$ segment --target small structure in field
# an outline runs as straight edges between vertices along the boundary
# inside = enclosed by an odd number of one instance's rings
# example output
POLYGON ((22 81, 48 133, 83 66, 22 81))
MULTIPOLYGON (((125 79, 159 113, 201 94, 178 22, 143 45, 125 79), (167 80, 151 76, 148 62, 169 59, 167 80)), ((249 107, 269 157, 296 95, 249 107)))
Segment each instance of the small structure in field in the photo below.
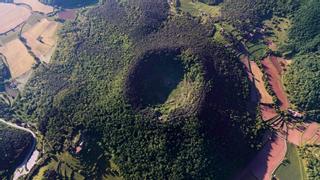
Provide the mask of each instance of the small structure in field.
POLYGON ((291 109, 288 109, 288 113, 295 118, 303 118, 303 115, 300 113, 291 109))

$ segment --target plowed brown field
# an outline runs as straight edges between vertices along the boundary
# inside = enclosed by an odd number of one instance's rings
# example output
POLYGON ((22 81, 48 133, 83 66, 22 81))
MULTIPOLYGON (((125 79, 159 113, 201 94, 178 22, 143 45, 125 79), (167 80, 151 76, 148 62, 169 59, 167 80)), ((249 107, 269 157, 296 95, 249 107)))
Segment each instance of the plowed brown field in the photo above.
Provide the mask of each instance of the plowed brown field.
POLYGON ((30 46, 32 50, 39 59, 49 64, 50 58, 54 50, 57 40, 57 31, 60 25, 56 22, 54 21, 50 21, 46 19, 43 19, 33 27, 22 35, 27 41, 28 46, 30 46))
POLYGON ((14 3, 18 3, 25 4, 29 5, 32 9, 32 11, 35 11, 40 12, 46 14, 53 12, 53 7, 40 3, 38 0, 14 0, 14 3))
POLYGON ((4 3, 0 3, 0 34, 2 34, 7 32, 15 28, 27 20, 31 14, 31 11, 25 7, 15 5, 15 4, 4 3))
POLYGON ((0 48, 0 53, 1 53, 5 56, 11 73, 11 77, 14 79, 22 75, 28 71, 32 68, 32 66, 35 62, 34 58, 29 54, 27 49, 19 39, 14 39, 16 40, 11 41, 0 48))

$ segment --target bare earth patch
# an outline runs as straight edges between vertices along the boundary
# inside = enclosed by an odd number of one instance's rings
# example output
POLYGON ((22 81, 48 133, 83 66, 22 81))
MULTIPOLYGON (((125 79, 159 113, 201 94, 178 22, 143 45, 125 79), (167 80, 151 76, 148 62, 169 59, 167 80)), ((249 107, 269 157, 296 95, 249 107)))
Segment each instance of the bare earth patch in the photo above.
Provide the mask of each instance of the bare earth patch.
POLYGON ((262 113, 262 118, 264 121, 271 120, 269 119, 273 118, 278 115, 275 109, 274 108, 267 105, 260 105, 261 115, 262 113))
POLYGON ((278 98, 281 104, 280 107, 281 110, 287 110, 289 107, 289 101, 284 89, 282 85, 281 78, 281 74, 282 70, 279 61, 278 61, 274 59, 269 56, 262 61, 263 68, 264 68, 268 76, 268 80, 274 92, 278 98))
POLYGON ((287 134, 287 138, 288 142, 289 142, 297 146, 300 146, 301 144, 301 139, 303 132, 302 132, 295 128, 288 128, 287 134))
POLYGON ((32 11, 35 11, 40 12, 46 14, 53 12, 53 7, 40 3, 38 0, 14 0, 14 3, 18 3, 25 4, 29 5, 32 9, 32 11))
POLYGON ((5 56, 11 73, 11 77, 14 79, 22 75, 31 69, 33 65, 35 62, 34 58, 28 53, 28 51, 24 45, 18 38, 14 40, 7 43, 2 47, 0 47, 0 53, 1 53, 5 56))
POLYGON ((76 16, 76 10, 72 9, 68 9, 64 10, 58 13, 58 17, 61 19, 66 20, 75 20, 76 16))
POLYGON ((7 32, 15 28, 27 20, 31 14, 31 11, 28 9, 24 7, 15 5, 15 4, 4 3, 0 3, 0 34, 6 33, 7 32))
POLYGON ((22 35, 26 40, 28 45, 37 57, 42 61, 49 63, 51 57, 54 51, 56 45, 57 39, 57 31, 60 25, 56 22, 54 21, 50 21, 46 19, 43 19, 33 27, 22 35))
POLYGON ((263 74, 258 66, 255 62, 251 61, 250 63, 251 65, 251 69, 254 76, 255 84, 255 85, 259 92, 260 96, 260 102, 266 104, 271 104, 273 103, 273 99, 271 95, 268 92, 265 86, 265 84, 263 80, 263 74))

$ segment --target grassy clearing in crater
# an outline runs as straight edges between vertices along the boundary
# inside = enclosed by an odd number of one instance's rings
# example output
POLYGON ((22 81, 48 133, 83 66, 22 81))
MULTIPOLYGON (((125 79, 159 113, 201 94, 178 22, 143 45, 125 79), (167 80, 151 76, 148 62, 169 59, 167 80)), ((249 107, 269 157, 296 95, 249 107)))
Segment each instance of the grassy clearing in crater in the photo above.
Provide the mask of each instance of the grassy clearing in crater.
POLYGON ((134 103, 138 106, 144 107, 162 104, 166 101, 170 94, 177 86, 183 78, 184 70, 181 60, 177 55, 177 53, 173 52, 164 53, 160 52, 146 54, 137 64, 130 76, 128 83, 129 88, 133 91, 132 96, 132 100, 136 98, 134 103))

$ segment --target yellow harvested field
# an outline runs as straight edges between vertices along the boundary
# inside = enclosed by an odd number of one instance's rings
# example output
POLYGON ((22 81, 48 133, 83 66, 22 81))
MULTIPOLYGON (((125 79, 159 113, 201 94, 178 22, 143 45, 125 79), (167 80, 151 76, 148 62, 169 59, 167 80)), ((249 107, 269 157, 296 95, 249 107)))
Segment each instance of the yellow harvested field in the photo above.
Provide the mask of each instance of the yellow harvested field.
POLYGON ((0 53, 1 53, 5 56, 11 73, 11 77, 14 79, 24 74, 30 70, 35 62, 34 58, 29 54, 27 49, 19 39, 14 39, 16 40, 11 41, 3 46, 0 47, 0 53))
POLYGON ((266 104, 271 104, 273 103, 273 99, 271 95, 268 92, 265 86, 263 78, 263 74, 259 67, 258 66, 254 61, 250 61, 251 69, 254 76, 255 84, 255 85, 259 92, 260 96, 260 102, 266 104))
POLYGON ((31 14, 31 11, 25 7, 21 6, 18 6, 14 4, 4 3, 0 3, 0 34, 5 33, 15 28, 27 20, 31 14))
POLYGON ((60 25, 60 24, 54 21, 50 21, 46 19, 42 19, 42 20, 29 30, 21 35, 26 39, 28 46, 30 46, 33 53, 42 61, 49 63, 52 54, 56 45, 57 41, 57 30, 59 29, 60 25))
POLYGON ((14 3, 18 3, 25 4, 29 5, 32 9, 32 11, 43 12, 41 13, 47 14, 53 12, 53 7, 51 6, 46 5, 41 3, 37 0, 14 0, 14 3))

